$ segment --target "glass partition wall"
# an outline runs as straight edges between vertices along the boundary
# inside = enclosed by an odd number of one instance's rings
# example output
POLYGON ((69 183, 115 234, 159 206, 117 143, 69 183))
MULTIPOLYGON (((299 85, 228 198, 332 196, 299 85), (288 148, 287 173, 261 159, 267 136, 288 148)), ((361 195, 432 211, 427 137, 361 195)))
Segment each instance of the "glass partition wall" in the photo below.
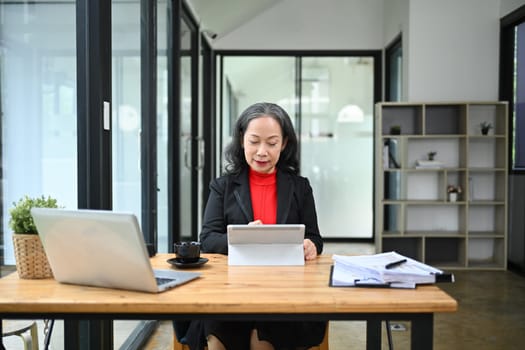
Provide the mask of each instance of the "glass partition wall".
POLYGON ((112 5, 112 138, 113 199, 113 210, 132 212, 141 220, 141 178, 140 155, 141 114, 141 67, 140 42, 141 38, 140 27, 140 1, 128 2, 114 1, 112 5))
POLYGON ((277 56, 247 56, 223 54, 222 59, 222 84, 221 137, 219 149, 223 150, 231 138, 232 125, 240 113, 252 103, 263 101, 278 103, 287 111, 294 122, 300 143, 301 175, 308 177, 312 185, 316 201, 320 227, 323 237, 337 239, 369 239, 373 237, 373 117, 374 103, 377 99, 377 66, 380 55, 310 56, 303 55, 277 56))
POLYGON ((372 57, 306 57, 302 60, 301 71, 301 173, 310 180, 315 195, 320 227, 324 238, 373 238, 373 126, 374 94, 374 63, 372 57))
POLYGON ((26 195, 33 197, 42 195, 55 197, 60 205, 71 208, 77 207, 77 167, 76 66, 75 3, 25 2, 0 2, 0 98, 1 114, 0 155, 1 215, 2 219, 0 245, 4 265, 15 265, 10 227, 8 229, 9 210, 14 202, 26 195))
MULTIPOLYGON (((187 218, 184 211, 176 217, 173 224, 178 229, 169 229, 169 219, 174 217, 168 197, 180 198, 179 190, 187 188, 187 180, 195 184, 199 181, 192 173, 181 180, 175 188, 169 187, 169 178, 175 174, 178 183, 179 163, 171 161, 171 154, 179 152, 180 133, 170 132, 169 125, 180 125, 183 130, 191 133, 192 148, 195 148, 196 112, 196 49, 195 40, 197 28, 192 21, 191 34, 183 28, 175 29, 185 15, 186 21, 190 16, 182 0, 133 1, 111 0, 111 27, 94 28, 86 42, 109 40, 107 34, 95 39, 94 31, 111 32, 111 51, 100 52, 100 57, 111 54, 111 75, 91 76, 87 79, 77 77, 77 63, 86 57, 84 53, 77 57, 78 50, 76 40, 78 27, 85 28, 86 19, 77 13, 87 1, 0 1, 0 167, 0 264, 3 271, 7 264, 10 273, 15 263, 8 214, 13 202, 25 195, 33 196, 50 195, 58 199, 60 205, 71 209, 78 208, 81 178, 78 169, 80 149, 78 143, 81 135, 86 135, 85 125, 77 125, 80 106, 77 87, 94 86, 111 81, 111 94, 109 98, 111 113, 111 145, 102 152, 110 160, 111 172, 103 181, 111 182, 109 207, 116 211, 134 212, 139 220, 143 221, 144 188, 143 181, 145 174, 154 178, 157 201, 148 210, 155 215, 157 221, 154 230, 148 230, 148 237, 158 235, 158 252, 168 252, 175 232, 196 235, 196 224, 187 229, 179 222, 178 217, 187 218), (154 113, 147 114, 149 120, 154 120, 153 137, 156 147, 143 141, 144 93, 153 91, 142 86, 146 79, 157 91, 153 96, 154 113), (152 50, 155 66, 152 73, 144 74, 141 39, 147 18, 147 31, 155 30, 156 49, 152 50), (141 155, 148 151, 156 157, 156 167, 141 165, 141 155), (169 51, 182 58, 169 68, 169 51), (146 19, 143 12, 146 4, 157 12, 150 11, 146 19), (174 90, 172 83, 173 79, 181 79, 174 90), (178 106, 176 110, 169 110, 169 104, 178 106), (173 32, 182 37, 174 39, 173 32), (192 41, 184 40, 191 35, 192 41)), ((136 322, 131 321, 115 322, 114 347, 126 346, 136 322)), ((52 343, 55 347, 64 347, 62 336, 65 328, 60 321, 54 328, 52 343)), ((174 210, 187 210, 189 202, 196 209, 196 194, 194 190, 189 198, 184 191, 183 205, 174 210)), ((93 105, 90 120, 97 120, 98 106, 93 105)), ((83 13, 94 13, 99 8, 91 7, 83 13)), ((189 154, 186 158, 192 160, 191 171, 195 170, 193 157, 189 154)), ((95 150, 89 149, 97 156, 101 155, 95 150)), ((200 213, 192 213, 193 220, 200 213)))
MULTIPOLYGON (((31 197, 50 196, 55 197, 61 207, 77 208, 77 81, 76 8, 74 2, 56 2, 42 1, 22 2, 0 2, 0 162, 0 214, 2 221, 0 228, 0 268, 3 276, 5 267, 9 268, 6 273, 11 272, 15 261, 11 236, 13 231, 8 227, 9 211, 13 203, 26 195, 31 197)), ((52 345, 59 348, 64 345, 61 336, 54 336, 52 345)), ((55 326, 55 333, 60 335, 63 328, 61 322, 55 326)))

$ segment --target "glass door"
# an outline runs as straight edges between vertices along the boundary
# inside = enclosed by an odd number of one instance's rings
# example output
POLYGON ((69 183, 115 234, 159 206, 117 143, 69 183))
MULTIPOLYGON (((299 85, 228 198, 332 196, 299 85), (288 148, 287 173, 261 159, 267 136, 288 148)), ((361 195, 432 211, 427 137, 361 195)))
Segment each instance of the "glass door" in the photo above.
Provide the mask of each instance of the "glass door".
POLYGON ((369 239, 373 237, 373 111, 378 88, 376 73, 378 56, 297 56, 290 54, 286 56, 222 56, 221 92, 222 109, 218 123, 221 130, 218 149, 222 152, 230 140, 232 126, 237 117, 247 106, 260 101, 274 102, 281 105, 290 115, 295 122, 295 127, 299 135, 301 158, 301 175, 308 177, 313 187, 321 230, 323 237, 341 239, 358 238, 369 239), (273 72, 269 80, 268 72, 273 72))
POLYGON ((321 231, 324 238, 373 238, 373 127, 374 91, 374 57, 362 57, 303 57, 301 67, 301 174, 309 178, 314 192, 321 231))
POLYGON ((223 150, 230 141, 233 126, 240 113, 249 106, 257 102, 275 102, 285 109, 293 120, 296 114, 295 91, 295 57, 247 56, 225 56, 223 60, 222 91, 222 123, 217 123, 221 128, 220 147, 222 160, 223 150), (272 78, 268 80, 268 72, 272 72, 272 78))
POLYGON ((0 265, 15 265, 14 248, 12 242, 12 230, 8 227, 9 211, 13 203, 26 195, 31 197, 52 196, 58 200, 59 205, 69 208, 77 207, 77 82, 75 4, 62 2, 29 2, 1 1, 0 6, 0 104, 1 108, 0 119, 0 223, 0 265))
POLYGON ((141 60, 140 49, 141 45, 140 22, 140 5, 139 1, 131 2, 112 1, 112 128, 113 210, 133 212, 141 222, 141 166, 140 162, 141 112, 141 60))

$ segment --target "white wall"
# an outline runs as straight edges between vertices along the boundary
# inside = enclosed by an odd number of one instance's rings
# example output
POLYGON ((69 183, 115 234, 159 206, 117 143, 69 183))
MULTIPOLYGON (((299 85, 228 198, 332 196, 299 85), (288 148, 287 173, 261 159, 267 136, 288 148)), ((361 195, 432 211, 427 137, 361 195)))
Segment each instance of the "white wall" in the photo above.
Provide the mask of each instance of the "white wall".
POLYGON ((383 45, 383 0, 283 0, 257 16, 252 20, 221 38, 217 39, 212 46, 217 49, 289 50, 320 50, 325 49, 344 50, 381 49, 383 45))
POLYGON ((525 0, 501 0, 500 17, 503 17, 508 14, 520 7, 525 5, 525 0))
POLYGON ((240 27, 214 42, 214 48, 219 49, 291 50, 315 50, 332 49, 337 50, 384 49, 401 31, 403 35, 403 99, 409 101, 425 101, 494 100, 498 98, 499 40, 499 24, 500 18, 525 4, 524 0, 325 0, 283 0, 240 27))
POLYGON ((407 100, 413 101, 466 100, 493 100, 498 98, 498 62, 499 40, 499 2, 492 0, 442 0, 438 2, 431 0, 411 0, 409 8, 410 32, 408 46, 408 91, 407 100))

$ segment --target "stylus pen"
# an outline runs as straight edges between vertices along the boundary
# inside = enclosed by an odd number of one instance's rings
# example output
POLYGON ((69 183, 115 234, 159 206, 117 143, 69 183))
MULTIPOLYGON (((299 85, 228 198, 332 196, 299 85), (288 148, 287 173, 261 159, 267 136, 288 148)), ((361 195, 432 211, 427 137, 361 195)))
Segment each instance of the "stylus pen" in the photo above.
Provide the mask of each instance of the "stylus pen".
POLYGON ((408 261, 406 260, 408 259, 404 259, 397 261, 386 264, 385 267, 387 269, 391 269, 400 265, 408 261))

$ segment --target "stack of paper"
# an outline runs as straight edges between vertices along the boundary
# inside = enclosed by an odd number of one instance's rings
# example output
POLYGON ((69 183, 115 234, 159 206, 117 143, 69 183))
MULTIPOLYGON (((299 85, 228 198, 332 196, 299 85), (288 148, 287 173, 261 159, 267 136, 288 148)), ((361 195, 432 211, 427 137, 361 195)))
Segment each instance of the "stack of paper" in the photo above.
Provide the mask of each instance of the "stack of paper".
POLYGON ((424 168, 433 169, 438 169, 443 167, 443 163, 441 161, 433 160, 432 161, 428 160, 416 160, 415 165, 416 168, 419 169, 426 169, 424 168))
POLYGON ((447 274, 440 270, 394 252, 371 255, 349 256, 333 255, 334 264, 331 277, 331 286, 360 286, 406 288, 415 288, 417 284, 428 284, 443 281, 453 282, 453 275, 447 274))

